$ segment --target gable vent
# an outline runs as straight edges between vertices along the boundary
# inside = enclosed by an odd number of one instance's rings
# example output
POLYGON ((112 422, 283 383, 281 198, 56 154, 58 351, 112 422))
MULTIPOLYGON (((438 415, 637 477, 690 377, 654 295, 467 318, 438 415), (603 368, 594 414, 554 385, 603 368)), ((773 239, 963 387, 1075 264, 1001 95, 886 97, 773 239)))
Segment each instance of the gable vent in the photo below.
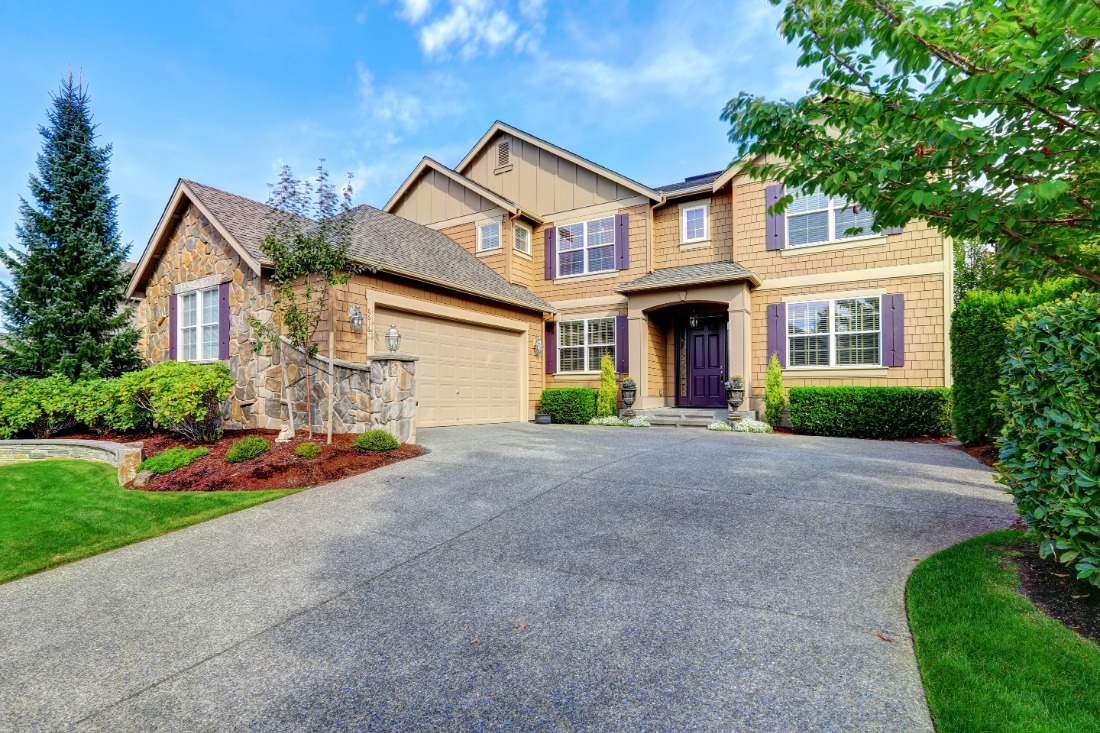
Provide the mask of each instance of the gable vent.
POLYGON ((503 167, 509 165, 510 161, 510 141, 503 141, 498 144, 497 149, 498 160, 497 167, 503 167))

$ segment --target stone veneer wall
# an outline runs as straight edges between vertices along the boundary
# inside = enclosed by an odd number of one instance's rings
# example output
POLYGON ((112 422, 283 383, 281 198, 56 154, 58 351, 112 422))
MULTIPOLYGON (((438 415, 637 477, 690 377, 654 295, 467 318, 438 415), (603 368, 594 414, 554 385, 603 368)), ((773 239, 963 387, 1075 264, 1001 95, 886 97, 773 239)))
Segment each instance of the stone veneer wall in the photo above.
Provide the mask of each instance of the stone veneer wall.
POLYGON ((139 442, 131 443, 117 443, 106 441, 59 439, 47 439, 43 440, 0 440, 0 465, 39 460, 56 459, 70 459, 94 461, 107 463, 116 467, 119 485, 124 485, 133 480, 142 460, 143 444, 139 442))

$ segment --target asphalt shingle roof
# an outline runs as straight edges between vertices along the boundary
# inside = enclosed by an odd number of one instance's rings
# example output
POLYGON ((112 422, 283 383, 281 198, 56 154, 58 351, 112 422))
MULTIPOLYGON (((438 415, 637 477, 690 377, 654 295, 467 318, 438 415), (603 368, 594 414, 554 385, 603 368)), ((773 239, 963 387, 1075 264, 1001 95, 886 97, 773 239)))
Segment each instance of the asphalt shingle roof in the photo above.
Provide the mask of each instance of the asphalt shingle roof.
POLYGON ((617 292, 623 293, 704 283, 743 280, 759 281, 755 274, 735 261, 723 261, 659 269, 615 288, 617 292))
MULTIPOLYGON (((493 300, 503 301, 546 312, 553 312, 554 308, 525 288, 510 284, 482 262, 444 234, 370 206, 362 205, 344 214, 353 220, 349 257, 352 261, 369 269, 421 280, 493 300)), ((245 250, 262 264, 271 264, 259 248, 268 228, 268 217, 274 209, 265 204, 191 181, 183 181, 245 250)), ((303 227, 313 224, 312 220, 302 218, 303 227)))
POLYGON ((683 181, 654 187, 654 190, 664 193, 674 193, 680 191, 699 187, 711 184, 721 176, 725 170, 688 177, 683 181))

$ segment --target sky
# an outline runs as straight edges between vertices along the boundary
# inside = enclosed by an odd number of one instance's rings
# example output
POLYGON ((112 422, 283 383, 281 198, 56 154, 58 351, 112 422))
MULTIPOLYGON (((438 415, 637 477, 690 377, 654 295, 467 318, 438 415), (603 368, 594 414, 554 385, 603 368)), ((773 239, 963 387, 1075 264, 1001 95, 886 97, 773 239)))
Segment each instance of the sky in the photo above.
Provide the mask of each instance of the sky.
POLYGON ((133 260, 141 255, 179 177, 188 178, 261 201, 284 163, 304 178, 322 158, 335 179, 352 172, 356 202, 382 207, 424 154, 454 167, 497 118, 648 185, 659 185, 726 167, 736 154, 719 117, 724 104, 742 90, 771 98, 796 98, 805 93, 814 71, 796 67, 797 53, 776 32, 780 11, 765 0, 555 2, 551 0, 372 0, 291 3, 279 0, 172 3, 68 2, 30 3, 0 0, 0 204, 0 245, 14 244, 19 205, 42 144, 38 132, 61 79, 72 69, 88 86, 100 143, 113 145, 110 185, 119 198, 119 224, 133 260))

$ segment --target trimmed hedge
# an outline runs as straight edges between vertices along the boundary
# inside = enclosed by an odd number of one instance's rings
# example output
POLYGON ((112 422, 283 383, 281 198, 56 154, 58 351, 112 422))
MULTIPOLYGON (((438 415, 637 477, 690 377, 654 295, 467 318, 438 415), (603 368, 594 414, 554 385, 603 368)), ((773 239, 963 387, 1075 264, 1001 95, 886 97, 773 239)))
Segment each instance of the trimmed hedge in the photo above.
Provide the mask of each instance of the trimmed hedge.
POLYGON ((586 424, 596 416, 596 404, 598 391, 590 388, 552 388, 543 390, 540 399, 540 409, 542 413, 550 414, 554 423, 575 424, 586 424))
POLYGON ((27 432, 37 439, 47 438, 75 424, 74 405, 75 387, 67 377, 58 375, 40 379, 19 378, 0 385, 0 437, 8 439, 27 432))
POLYGON ((265 439, 257 435, 247 435, 234 443, 227 451, 225 457, 225 461, 231 463, 237 463, 252 460, 271 449, 270 443, 265 439))
POLYGON ((950 389, 923 389, 904 387, 879 387, 839 386, 835 387, 793 387, 789 390, 788 418, 793 430, 798 433, 836 437, 887 439, 926 436, 950 435, 950 389))
POLYGON ((192 442, 208 442, 220 437, 223 406, 235 386, 227 365, 220 363, 201 365, 184 362, 165 361, 138 372, 129 373, 119 378, 119 398, 134 404, 141 410, 150 415, 157 426, 182 435, 192 442))
POLYGON ((353 442, 353 446, 356 450, 363 451, 378 452, 392 450, 398 448, 400 444, 396 437, 382 429, 371 429, 357 436, 353 442))
POLYGON ((1078 279, 1050 281, 1027 292, 1006 291, 996 292, 971 291, 962 299, 952 316, 951 337, 954 406, 952 412, 955 437, 964 443, 989 443, 999 434, 1004 421, 1002 414, 994 408, 994 394, 997 390, 1000 376, 1000 359, 1006 352, 1007 322, 1022 311, 1043 303, 1062 299, 1089 287, 1085 281, 1078 279))
POLYGON ((1000 391, 996 406, 1008 417, 1000 439, 1000 482, 1008 487, 1025 522, 1043 537, 1039 550, 1044 557, 1055 554, 1062 563, 1074 563, 1078 577, 1100 587, 1100 462, 1097 455, 1100 442, 1100 294, 1084 292, 1068 300, 1041 305, 1022 314, 1010 324, 1007 348, 1001 363, 1000 391))

